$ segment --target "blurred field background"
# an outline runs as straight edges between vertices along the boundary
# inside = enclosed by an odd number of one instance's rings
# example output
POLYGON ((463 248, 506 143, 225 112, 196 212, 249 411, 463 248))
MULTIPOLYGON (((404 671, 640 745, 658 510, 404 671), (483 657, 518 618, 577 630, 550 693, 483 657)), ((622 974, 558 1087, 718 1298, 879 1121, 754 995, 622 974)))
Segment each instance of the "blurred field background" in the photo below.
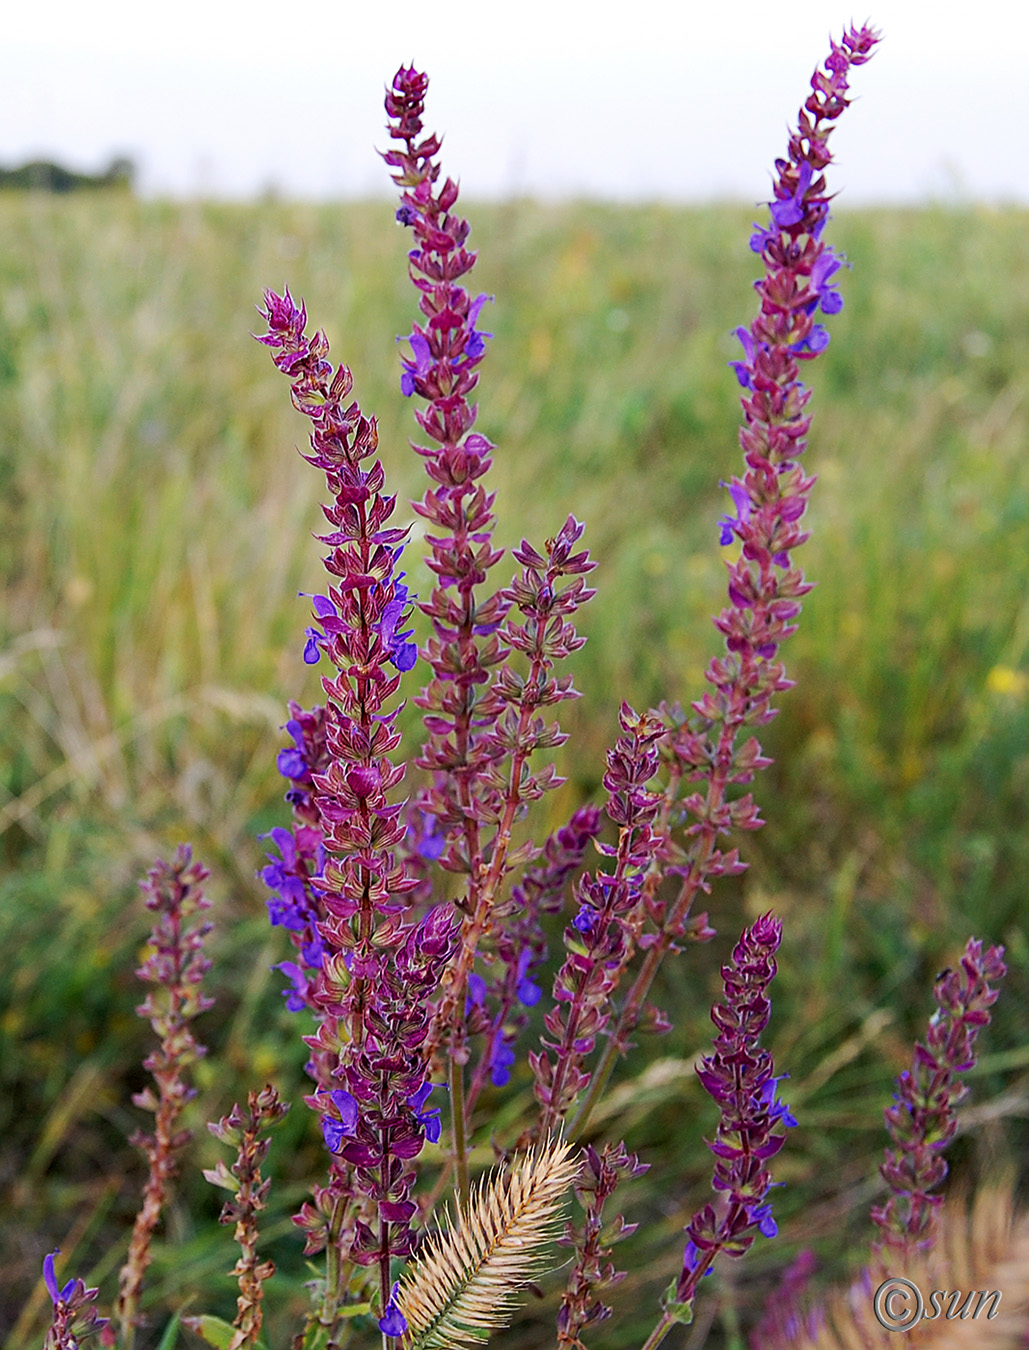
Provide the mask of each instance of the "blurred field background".
MULTIPOLYGON (((287 819, 274 762, 286 698, 317 699, 316 675, 301 663, 306 591, 319 589, 319 476, 292 451, 305 431, 266 352, 248 337, 263 286, 289 284, 353 370, 362 407, 379 415, 383 460, 402 501, 423 491, 394 338, 409 331, 415 307, 403 264, 408 241, 387 204, 215 206, 9 193, 0 200, 0 758, 0 1342, 9 1350, 39 1345, 48 1300, 38 1274, 52 1247, 111 1303, 144 1166, 125 1138, 145 1120, 130 1102, 149 1040, 132 1012, 142 993, 133 975, 148 929, 136 879, 184 838, 212 869, 216 1008, 197 1024, 210 1049, 190 1121, 197 1132, 148 1287, 152 1345, 173 1308, 233 1314, 232 1233, 213 1224, 221 1201, 198 1175, 220 1152, 202 1126, 270 1077, 295 1104, 273 1147, 267 1248, 281 1268, 269 1289, 268 1345, 285 1345, 309 1275, 289 1221, 322 1157, 302 1095, 304 1050, 269 966, 288 952, 265 922, 257 834, 287 819)), ((718 940, 666 968, 658 998, 676 1023, 670 1036, 642 1041, 597 1125, 654 1164, 621 1202, 641 1233, 617 1252, 634 1273, 615 1291, 620 1314, 592 1335, 597 1350, 640 1344, 656 1317, 656 1297, 681 1262, 683 1222, 708 1197, 715 1109, 692 1080, 691 1064, 711 1040, 707 1011, 740 924, 772 905, 786 925, 769 1039, 799 1124, 775 1165, 780 1235, 704 1288, 712 1345, 733 1346, 798 1248, 815 1246, 825 1280, 839 1279, 866 1251, 890 1086, 932 1008, 931 982, 972 934, 1007 944, 1010 971, 962 1119, 970 1126, 950 1151, 957 1178, 973 1178, 1026 1153, 1029 1103, 1029 832, 1029 213, 972 208, 838 212, 830 234, 852 263, 828 353, 816 365, 809 469, 819 475, 802 562, 816 586, 785 656, 796 685, 764 740, 777 763, 755 786, 769 826, 743 842, 751 870, 710 897, 718 940)), ((599 594, 581 623, 590 640, 574 666, 583 698, 562 720, 572 735, 565 788, 545 802, 537 839, 596 792, 621 698, 640 706, 699 695, 725 585, 716 528, 738 460, 734 327, 753 313, 752 209, 509 205, 471 208, 477 288, 497 297, 481 320, 495 335, 482 370, 480 428, 495 441, 500 542, 541 541, 571 512, 586 520, 599 594)), ((502 1141, 532 1097, 524 1060, 508 1092, 484 1103, 481 1160, 487 1164, 490 1116, 502 1141)), ((528 1349, 553 1344, 554 1281, 496 1345, 528 1349)), ((404 564, 427 593, 414 542, 404 564)))

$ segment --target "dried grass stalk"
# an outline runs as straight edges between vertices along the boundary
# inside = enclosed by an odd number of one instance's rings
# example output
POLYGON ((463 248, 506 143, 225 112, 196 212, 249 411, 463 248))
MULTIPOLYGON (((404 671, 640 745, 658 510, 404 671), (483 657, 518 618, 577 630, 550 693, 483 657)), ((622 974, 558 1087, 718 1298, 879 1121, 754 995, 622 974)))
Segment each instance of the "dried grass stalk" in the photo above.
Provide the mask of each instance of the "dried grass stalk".
POLYGON ((447 1230, 432 1233, 400 1282, 395 1303, 408 1323, 407 1350, 452 1350, 484 1343, 492 1332, 507 1324, 517 1303, 517 1291, 543 1270, 549 1246, 560 1233, 562 1203, 580 1167, 569 1143, 549 1138, 501 1171, 479 1181, 466 1209, 458 1203, 454 1221, 447 1216, 447 1230))

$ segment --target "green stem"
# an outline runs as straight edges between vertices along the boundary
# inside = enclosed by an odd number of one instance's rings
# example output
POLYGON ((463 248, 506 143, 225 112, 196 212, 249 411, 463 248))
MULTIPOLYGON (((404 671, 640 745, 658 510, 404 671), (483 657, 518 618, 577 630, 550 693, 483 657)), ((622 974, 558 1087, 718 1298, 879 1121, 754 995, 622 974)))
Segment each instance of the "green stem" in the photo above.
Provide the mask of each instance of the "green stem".
POLYGON ((330 1324, 334 1319, 340 1296, 340 1279, 342 1271, 342 1262, 339 1247, 339 1238, 342 1227, 343 1214, 346 1203, 344 1197, 336 1197, 327 1235, 326 1254, 326 1283, 322 1306, 321 1321, 326 1325, 330 1324))
POLYGON ((668 1332, 675 1323, 675 1319, 665 1312, 644 1343, 642 1350, 654 1350, 661 1344, 668 1332))
POLYGON ((453 1143, 453 1155, 456 1172, 456 1190, 458 1199, 462 1207, 467 1208, 470 1196, 470 1178, 467 1151, 467 1145, 463 1065, 452 1052, 449 1064, 453 1143))

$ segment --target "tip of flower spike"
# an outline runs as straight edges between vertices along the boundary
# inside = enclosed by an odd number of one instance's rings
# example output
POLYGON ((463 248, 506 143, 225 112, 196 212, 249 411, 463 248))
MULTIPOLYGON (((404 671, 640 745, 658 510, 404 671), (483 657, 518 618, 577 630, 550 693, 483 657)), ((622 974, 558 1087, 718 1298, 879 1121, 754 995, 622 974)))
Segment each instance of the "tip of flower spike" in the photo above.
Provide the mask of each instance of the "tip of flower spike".
POLYGON ((43 1265, 44 1283, 54 1305, 67 1300, 75 1288, 76 1282, 75 1278, 70 1279, 62 1289, 58 1289, 55 1268, 55 1259, 60 1253, 60 1249, 56 1249, 44 1258, 43 1265))

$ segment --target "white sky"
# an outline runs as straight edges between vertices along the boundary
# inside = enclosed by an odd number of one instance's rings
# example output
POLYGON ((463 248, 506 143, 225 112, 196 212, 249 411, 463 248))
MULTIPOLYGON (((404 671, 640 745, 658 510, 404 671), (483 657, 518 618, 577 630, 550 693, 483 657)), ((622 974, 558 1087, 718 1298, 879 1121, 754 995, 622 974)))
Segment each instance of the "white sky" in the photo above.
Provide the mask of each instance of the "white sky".
MULTIPOLYGON (((47 156, 95 172, 119 152, 136 159, 144 193, 247 196, 272 187, 290 196, 329 197, 378 193, 389 186, 375 147, 386 148, 382 89, 400 63, 413 62, 431 75, 427 127, 446 133, 444 162, 470 197, 512 193, 691 200, 723 195, 754 201, 767 195, 770 169, 828 43, 854 15, 835 0, 488 0, 316 0, 162 0, 5 0, 0 31, 0 163, 47 156)), ((834 183, 851 202, 984 199, 1029 202, 1029 4, 996 0, 868 0, 885 38, 872 62, 853 74, 858 100, 839 125, 834 183)))

